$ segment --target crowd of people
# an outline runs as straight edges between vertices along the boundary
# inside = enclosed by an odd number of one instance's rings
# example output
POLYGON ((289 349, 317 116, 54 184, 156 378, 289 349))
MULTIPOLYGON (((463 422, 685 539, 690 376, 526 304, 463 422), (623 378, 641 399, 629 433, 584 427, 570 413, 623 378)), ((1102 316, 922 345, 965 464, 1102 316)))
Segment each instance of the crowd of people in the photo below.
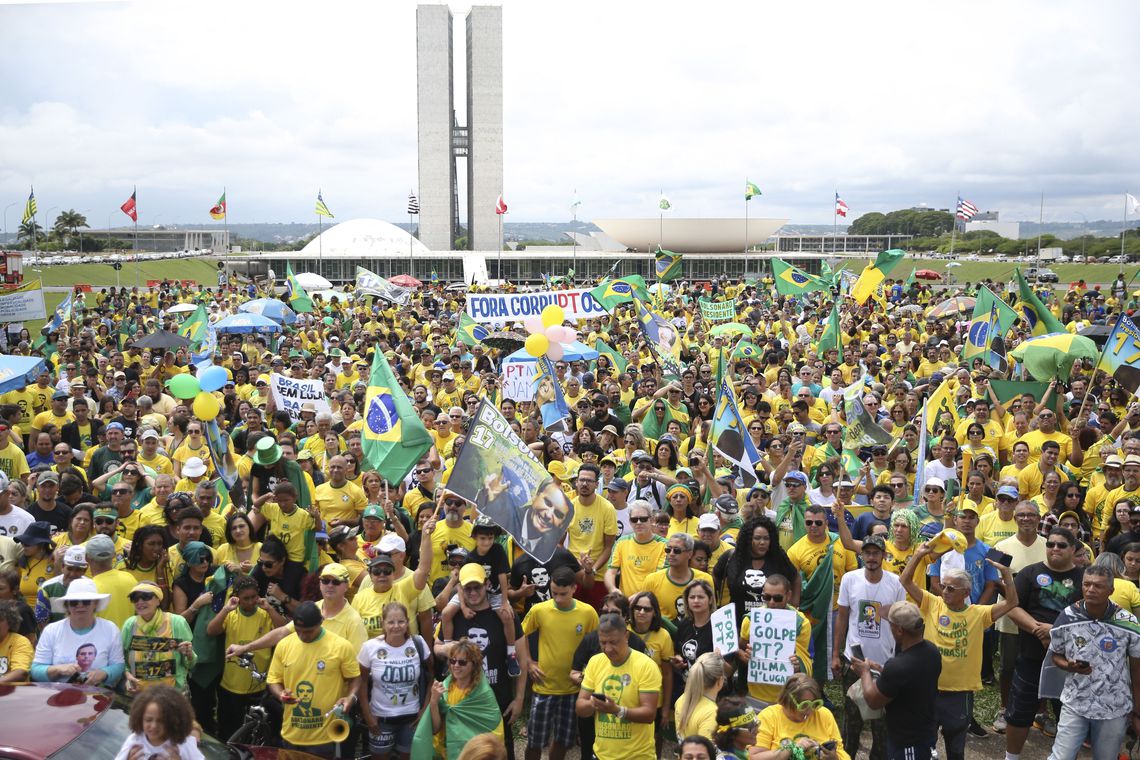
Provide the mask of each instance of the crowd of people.
MULTIPOLYGON (((1005 742, 1006 760, 1018 760, 1032 730, 1052 739, 1051 759, 1071 760, 1085 744, 1102 760, 1135 742, 1140 708, 1140 403, 1091 362, 1075 362, 1072 375, 1010 388, 1021 372, 960 360, 969 314, 931 315, 937 301, 974 290, 894 282, 862 307, 834 290, 782 296, 770 278, 757 282, 678 283, 646 306, 677 329, 678 362, 663 362, 633 303, 570 325, 587 346, 605 346, 597 359, 553 361, 554 378, 570 408, 569 425, 549 430, 532 399, 506 397, 500 372, 507 349, 459 335, 464 292, 424 285, 402 306, 372 298, 321 299, 277 334, 221 334, 210 363, 227 371, 213 420, 169 391, 171 380, 196 370, 190 349, 138 349, 135 339, 179 326, 178 304, 205 303, 214 322, 259 293, 234 281, 199 289, 176 284, 75 293, 70 317, 36 340, 20 325, 4 325, 6 353, 42 356, 45 368, 0 399, 0 683, 69 682, 118 690, 135 701, 125 759, 194 754, 193 732, 231 737, 254 705, 266 706, 274 740, 321 757, 515 757, 516 732, 525 733, 526 758, 562 758, 574 747, 599 760, 661 757, 668 746, 685 760, 844 760, 865 748, 872 760, 963 759, 969 742, 1005 742), (573 507, 550 559, 541 561, 448 485, 477 408, 491 401, 573 507), (387 362, 433 441, 402 480, 386 481, 365 453, 369 379, 375 362, 387 362), (739 401, 739 420, 760 458, 750 473, 712 444, 723 376, 739 401), (752 627, 756 610, 780 611, 795 624, 782 682, 756 678, 769 633, 752 627), (271 374, 323 381, 330 412, 302 404, 297 418, 275 405, 271 374), (883 442, 852 441, 845 397, 853 387, 883 442), (746 340, 703 319, 700 300, 733 303, 746 340), (713 617, 731 603, 736 647, 722 652, 713 617), (1000 693, 1000 713, 980 716, 976 696, 991 685, 1000 693), (820 344, 838 298, 839 339, 820 344), (948 400, 934 415, 922 413, 935 393, 948 400)), ((1072 332, 1132 307, 1123 294, 1075 285, 1038 294, 1072 332)), ((1005 337, 1009 349, 1031 334, 1023 321, 1005 337)))

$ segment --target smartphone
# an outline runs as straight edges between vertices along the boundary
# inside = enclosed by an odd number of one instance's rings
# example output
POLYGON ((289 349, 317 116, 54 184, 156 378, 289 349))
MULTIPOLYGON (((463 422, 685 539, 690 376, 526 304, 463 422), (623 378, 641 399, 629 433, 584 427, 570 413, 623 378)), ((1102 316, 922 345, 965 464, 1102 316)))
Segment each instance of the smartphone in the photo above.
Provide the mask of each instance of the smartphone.
POLYGON ((825 742, 820 745, 823 750, 830 751, 834 751, 837 747, 837 742, 833 740, 825 742))
POLYGON ((1074 661, 1077 666, 1081 668, 1086 668, 1090 666, 1089 661, 1079 659, 1074 661))
POLYGON ((864 661, 866 659, 863 652, 861 645, 856 644, 851 646, 852 654, 853 658, 860 661, 864 661))
POLYGON ((1013 560, 1012 556, 994 548, 992 548, 986 553, 986 558, 1006 567, 1010 567, 1013 560))
POLYGON ((604 694, 598 693, 592 693, 592 699, 599 701, 604 702, 608 699, 604 694))

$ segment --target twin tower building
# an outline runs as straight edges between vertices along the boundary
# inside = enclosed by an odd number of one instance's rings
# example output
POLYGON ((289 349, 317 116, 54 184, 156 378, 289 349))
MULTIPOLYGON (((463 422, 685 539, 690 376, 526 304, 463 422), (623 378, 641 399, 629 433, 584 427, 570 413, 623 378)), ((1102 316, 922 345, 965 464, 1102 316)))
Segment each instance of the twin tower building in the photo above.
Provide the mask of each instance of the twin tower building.
POLYGON ((465 93, 455 93, 453 17, 447 5, 421 5, 417 7, 417 86, 418 124, 419 239, 430 251, 451 251, 460 233, 458 158, 466 159, 467 249, 477 251, 499 250, 500 242, 496 203, 503 190, 503 93, 502 8, 495 6, 472 6, 466 20, 466 124, 458 123, 454 101, 465 93))

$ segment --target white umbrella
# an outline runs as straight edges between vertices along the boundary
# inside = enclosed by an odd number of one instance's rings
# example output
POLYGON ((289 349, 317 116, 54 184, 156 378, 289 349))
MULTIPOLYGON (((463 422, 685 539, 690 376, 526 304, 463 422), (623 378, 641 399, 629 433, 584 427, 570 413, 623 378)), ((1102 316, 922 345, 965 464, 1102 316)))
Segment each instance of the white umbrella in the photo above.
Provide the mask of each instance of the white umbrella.
POLYGON ((962 263, 956 262, 950 262, 946 264, 946 268, 960 267, 962 263))
POLYGON ((310 297, 314 297, 318 295, 327 303, 334 297, 338 298, 339 302, 344 303, 347 301, 351 300, 351 295, 343 292, 331 289, 324 289, 322 290, 309 292, 310 297))
POLYGON ((189 313, 197 310, 198 305, 193 303, 181 303, 173 306, 166 310, 166 313, 171 314, 189 313))
POLYGON ((296 280, 306 291, 315 290, 324 290, 332 288, 332 283, 323 277, 317 274, 309 272, 305 272, 296 275, 296 280))

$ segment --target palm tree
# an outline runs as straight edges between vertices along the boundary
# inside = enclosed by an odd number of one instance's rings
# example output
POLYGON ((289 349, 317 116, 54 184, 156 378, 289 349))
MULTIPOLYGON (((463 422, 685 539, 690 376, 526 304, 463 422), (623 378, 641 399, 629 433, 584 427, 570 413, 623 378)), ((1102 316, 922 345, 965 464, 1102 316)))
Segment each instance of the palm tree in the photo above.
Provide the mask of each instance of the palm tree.
POLYGON ((76 234, 80 228, 89 226, 84 215, 72 209, 60 213, 57 218, 53 227, 53 233, 64 241, 65 248, 69 243, 70 237, 76 234))
POLYGON ((18 232, 18 240, 23 241, 31 242, 34 240, 44 240, 44 234, 42 226, 30 219, 29 221, 21 223, 18 232))

